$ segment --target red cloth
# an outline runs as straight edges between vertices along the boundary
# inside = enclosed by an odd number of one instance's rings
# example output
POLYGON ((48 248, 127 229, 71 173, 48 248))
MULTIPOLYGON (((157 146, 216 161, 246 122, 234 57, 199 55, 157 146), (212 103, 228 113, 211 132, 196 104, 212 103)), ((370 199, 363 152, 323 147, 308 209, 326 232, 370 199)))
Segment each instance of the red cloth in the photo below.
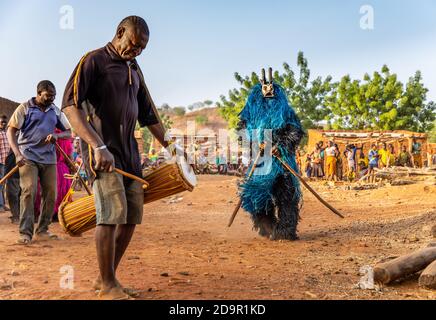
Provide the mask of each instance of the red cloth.
MULTIPOLYGON (((65 179, 64 174, 71 174, 66 160, 62 154, 56 149, 57 157, 57 197, 55 205, 55 214, 58 214, 58 209, 63 199, 68 192, 72 184, 72 180, 65 179)), ((58 143, 61 149, 68 155, 72 155, 73 151, 73 146, 72 139, 58 139, 58 143)))

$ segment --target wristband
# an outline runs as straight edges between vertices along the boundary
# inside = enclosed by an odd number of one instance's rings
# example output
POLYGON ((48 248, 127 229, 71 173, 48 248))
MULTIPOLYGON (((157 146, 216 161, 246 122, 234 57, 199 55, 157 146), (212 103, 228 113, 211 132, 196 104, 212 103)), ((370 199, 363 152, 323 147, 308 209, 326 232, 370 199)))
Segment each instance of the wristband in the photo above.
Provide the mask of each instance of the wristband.
POLYGON ((102 150, 107 149, 107 146, 106 145, 102 145, 102 146, 97 147, 93 150, 102 150))

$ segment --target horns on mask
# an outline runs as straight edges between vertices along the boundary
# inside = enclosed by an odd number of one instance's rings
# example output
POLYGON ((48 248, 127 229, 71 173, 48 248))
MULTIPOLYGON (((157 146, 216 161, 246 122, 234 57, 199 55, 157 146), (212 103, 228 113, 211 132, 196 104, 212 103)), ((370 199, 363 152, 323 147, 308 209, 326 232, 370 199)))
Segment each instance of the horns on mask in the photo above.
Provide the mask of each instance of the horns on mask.
MULTIPOLYGON (((268 71, 268 83, 271 84, 272 84, 273 80, 273 74, 271 66, 268 71)), ((261 81, 264 85, 265 84, 267 83, 266 78, 266 73, 264 68, 262 68, 261 73, 262 74, 261 81)))
POLYGON ((271 66, 268 71, 268 83, 266 80, 266 73, 264 68, 262 68, 261 73, 261 77, 262 91, 263 95, 265 98, 269 98, 274 97, 273 75, 273 74, 271 66))

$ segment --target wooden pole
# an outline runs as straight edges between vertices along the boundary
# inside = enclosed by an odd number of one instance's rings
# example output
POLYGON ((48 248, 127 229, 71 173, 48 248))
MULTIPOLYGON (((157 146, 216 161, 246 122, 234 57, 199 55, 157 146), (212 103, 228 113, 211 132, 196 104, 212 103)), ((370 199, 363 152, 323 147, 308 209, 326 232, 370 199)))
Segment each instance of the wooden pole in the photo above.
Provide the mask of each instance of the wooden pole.
POLYGON ((286 163, 278 156, 274 155, 288 171, 292 173, 295 177, 299 179, 302 184, 323 204, 328 208, 334 213, 340 217, 343 218, 345 217, 337 210, 328 203, 323 199, 321 197, 316 191, 312 189, 308 183, 296 172, 286 163))
POLYGON ((128 173, 119 169, 115 168, 114 171, 126 177, 141 183, 143 184, 143 189, 147 189, 149 187, 149 183, 143 179, 140 178, 134 175, 128 173))
MULTIPOLYGON (((72 176, 72 180, 73 180, 71 185, 70 187, 74 192, 75 188, 75 187, 77 184, 78 179, 79 181, 78 177, 80 176, 80 172, 82 168, 83 164, 83 161, 76 171, 76 173, 72 176)), ((64 177, 66 176, 64 173, 64 177)), ((90 194, 88 193, 88 195, 92 195, 90 194)))
MULTIPOLYGON (((56 141, 55 145, 58 150, 63 156, 69 164, 71 168, 72 167, 75 168, 76 166, 75 164, 62 148, 61 148, 57 142, 56 141)), ((89 196, 90 194, 91 196, 92 192, 89 187, 80 175, 79 173, 77 176, 77 177, 82 184, 85 188, 89 196)))
MULTIPOLYGON (((242 198, 240 198, 236 207, 234 210, 232 215, 229 221, 228 226, 230 228, 233 223, 235 218, 242 204, 242 198)), ((258 153, 250 171, 247 177, 247 180, 249 180, 253 174, 260 157, 263 148, 261 145, 261 148, 258 153)))
POLYGON ((0 185, 3 185, 11 176, 15 174, 15 172, 19 170, 19 166, 17 165, 7 173, 0 181, 0 185))

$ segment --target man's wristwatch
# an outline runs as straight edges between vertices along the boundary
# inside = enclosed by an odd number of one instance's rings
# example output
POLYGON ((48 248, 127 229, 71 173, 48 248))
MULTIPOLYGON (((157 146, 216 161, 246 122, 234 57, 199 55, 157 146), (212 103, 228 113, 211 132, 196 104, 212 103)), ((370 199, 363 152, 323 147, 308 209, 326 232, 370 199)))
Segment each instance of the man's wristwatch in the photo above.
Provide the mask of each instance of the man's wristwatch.
POLYGON ((107 149, 107 146, 106 145, 102 145, 102 146, 97 147, 93 150, 97 151, 98 150, 102 150, 107 149))

